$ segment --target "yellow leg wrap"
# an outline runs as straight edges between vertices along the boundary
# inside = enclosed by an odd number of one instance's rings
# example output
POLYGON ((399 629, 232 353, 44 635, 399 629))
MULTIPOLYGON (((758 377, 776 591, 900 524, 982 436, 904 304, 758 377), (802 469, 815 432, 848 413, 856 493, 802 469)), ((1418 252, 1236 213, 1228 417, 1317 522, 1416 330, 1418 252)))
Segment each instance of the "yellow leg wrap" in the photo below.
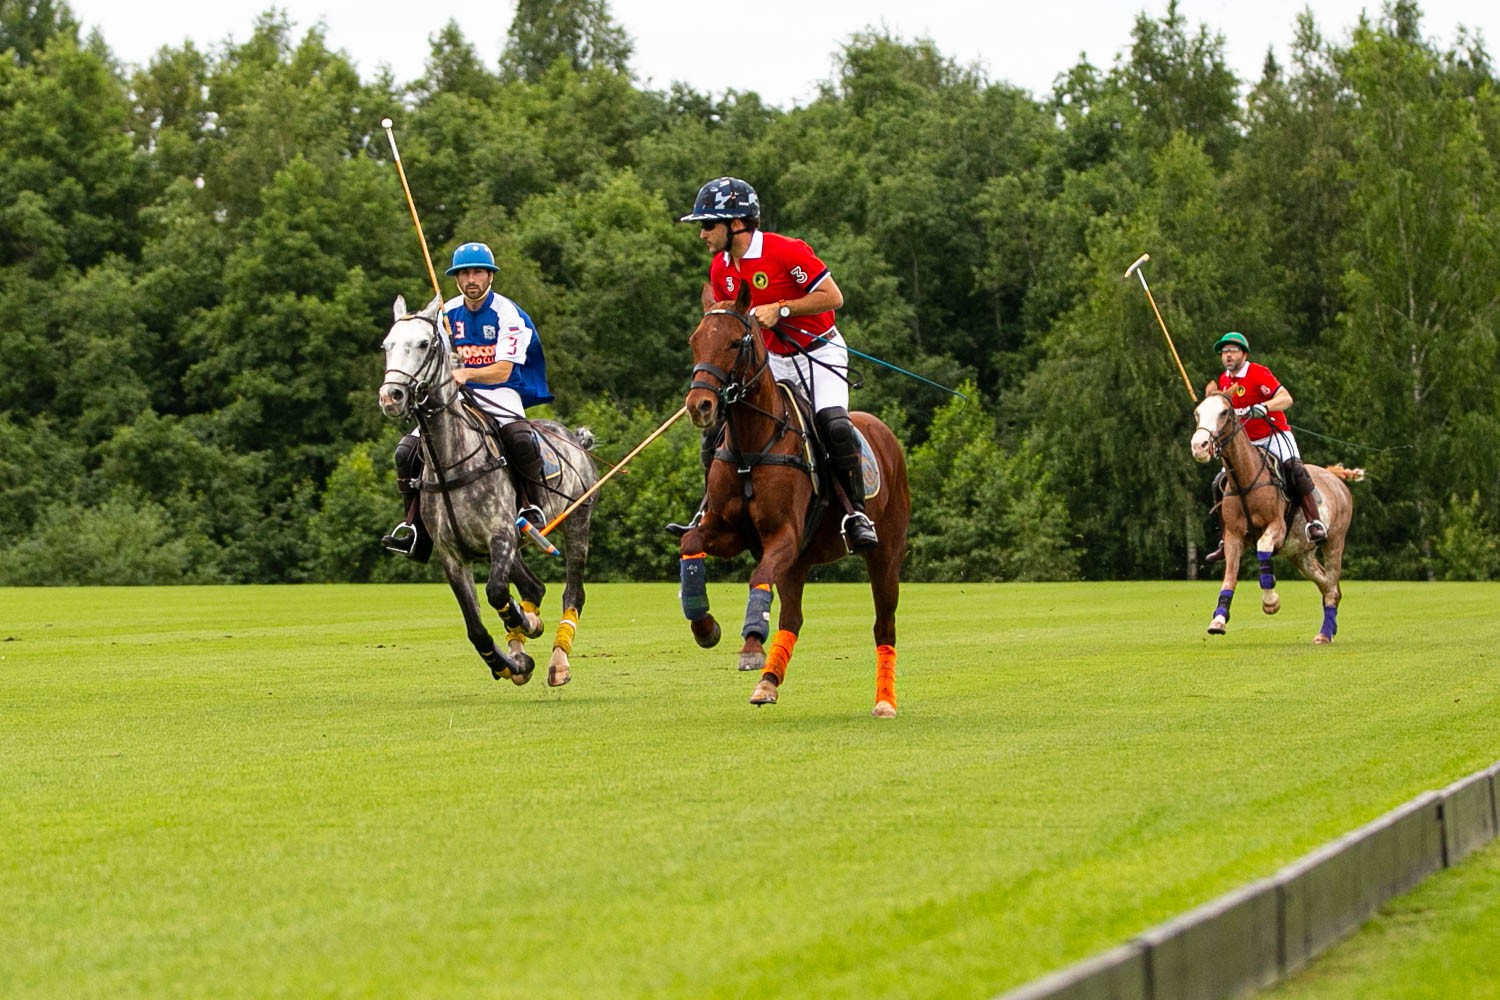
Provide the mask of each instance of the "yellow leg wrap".
POLYGON ((783 681, 798 635, 787 630, 778 630, 768 647, 763 673, 773 674, 778 684, 783 681))
POLYGON ((573 640, 577 630, 580 613, 576 608, 568 608, 564 612, 558 625, 554 641, 553 648, 562 650, 565 655, 571 655, 573 640))
MULTIPOLYGON (((519 641, 523 643, 527 640, 527 636, 522 628, 507 630, 507 641, 519 641)), ((527 614, 535 615, 540 619, 540 612, 538 606, 532 602, 523 600, 520 605, 523 615, 527 614)))
POLYGON ((886 701, 895 708, 896 704, 896 693, 895 689, 897 652, 894 646, 886 645, 877 645, 876 702, 886 701))

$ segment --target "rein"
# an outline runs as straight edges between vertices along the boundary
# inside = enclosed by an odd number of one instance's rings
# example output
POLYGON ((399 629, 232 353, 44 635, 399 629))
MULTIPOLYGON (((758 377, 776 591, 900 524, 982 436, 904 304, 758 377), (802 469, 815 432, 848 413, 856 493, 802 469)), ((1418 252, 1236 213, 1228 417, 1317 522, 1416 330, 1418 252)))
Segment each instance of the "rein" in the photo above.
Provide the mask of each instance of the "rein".
POLYGON ((794 466, 811 475, 812 470, 800 456, 776 454, 771 451, 788 433, 803 434, 802 430, 794 426, 788 404, 783 404, 780 416, 752 402, 752 392, 758 388, 770 363, 769 352, 756 364, 755 338, 756 327, 747 316, 734 310, 714 309, 704 313, 705 317, 717 315, 734 317, 744 329, 738 343, 735 362, 729 371, 707 362, 695 363, 690 389, 700 389, 714 393, 723 409, 728 448, 714 455, 735 465, 742 481, 745 499, 754 497, 750 474, 754 466, 760 464, 777 464, 794 466), (737 407, 752 411, 770 420, 775 426, 759 452, 743 452, 732 411, 737 407), (718 384, 702 380, 699 376, 705 373, 712 376, 718 384))
POLYGON ((1243 512, 1247 529, 1252 528, 1255 523, 1248 505, 1247 495, 1257 489, 1277 486, 1270 470, 1270 463, 1263 451, 1246 439, 1247 444, 1258 461, 1258 468, 1247 487, 1241 483, 1237 471, 1224 455, 1225 449, 1237 435, 1245 434, 1244 426, 1232 410, 1228 408, 1229 426, 1225 431, 1210 434, 1210 445, 1221 460, 1222 466, 1232 482, 1243 512))

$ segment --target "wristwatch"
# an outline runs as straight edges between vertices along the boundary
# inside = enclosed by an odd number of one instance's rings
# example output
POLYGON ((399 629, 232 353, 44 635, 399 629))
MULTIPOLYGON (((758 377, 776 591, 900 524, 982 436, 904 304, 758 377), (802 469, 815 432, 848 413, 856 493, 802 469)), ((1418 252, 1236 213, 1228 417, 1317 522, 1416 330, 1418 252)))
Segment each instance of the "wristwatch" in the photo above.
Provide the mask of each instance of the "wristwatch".
POLYGON ((791 317, 791 308, 783 301, 780 305, 778 311, 778 315, 780 319, 785 319, 791 317))

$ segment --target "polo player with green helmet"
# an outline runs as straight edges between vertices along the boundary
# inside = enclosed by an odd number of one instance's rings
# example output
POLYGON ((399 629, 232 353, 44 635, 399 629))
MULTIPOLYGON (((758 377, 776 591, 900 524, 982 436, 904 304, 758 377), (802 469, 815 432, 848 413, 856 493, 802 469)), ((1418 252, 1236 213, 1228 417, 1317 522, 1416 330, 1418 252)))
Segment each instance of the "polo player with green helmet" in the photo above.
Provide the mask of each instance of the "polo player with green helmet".
MULTIPOLYGON (((1229 395, 1250 441, 1279 458, 1289 493, 1300 506, 1307 524, 1307 538, 1314 543, 1320 543, 1327 538, 1323 500, 1301 460, 1299 449, 1284 412, 1294 403, 1291 394, 1266 366, 1249 361, 1250 345, 1244 333, 1231 331, 1221 336, 1215 344, 1223 369, 1218 378, 1218 388, 1229 395)), ((1221 538, 1218 548, 1204 557, 1207 562, 1223 560, 1224 548, 1221 538)), ((1215 507, 1222 495, 1216 482, 1215 507)))

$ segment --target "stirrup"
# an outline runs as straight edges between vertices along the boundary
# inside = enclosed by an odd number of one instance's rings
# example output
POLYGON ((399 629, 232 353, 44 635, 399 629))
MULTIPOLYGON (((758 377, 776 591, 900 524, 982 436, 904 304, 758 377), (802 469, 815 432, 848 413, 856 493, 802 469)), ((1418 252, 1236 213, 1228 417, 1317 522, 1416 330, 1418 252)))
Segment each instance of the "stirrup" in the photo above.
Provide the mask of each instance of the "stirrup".
POLYGON ((1307 523, 1306 528, 1306 534, 1308 541, 1317 544, 1327 540, 1327 531, 1326 527, 1321 520, 1314 520, 1307 523))
POLYGON ((863 511, 855 511, 845 516, 841 524, 841 532, 845 541, 846 549, 851 552, 863 552, 877 547, 879 543, 877 534, 871 521, 863 511))
POLYGON ((539 529, 546 526, 543 513, 537 504, 526 504, 518 509, 517 514, 517 518, 523 518, 531 524, 539 529))
POLYGON ((387 550, 397 554, 410 556, 414 550, 418 535, 415 525, 409 522, 401 522, 381 539, 381 543, 387 550))
POLYGON ((674 536, 680 538, 700 525, 704 515, 705 508, 700 506, 687 524, 673 522, 666 525, 665 530, 674 536))

